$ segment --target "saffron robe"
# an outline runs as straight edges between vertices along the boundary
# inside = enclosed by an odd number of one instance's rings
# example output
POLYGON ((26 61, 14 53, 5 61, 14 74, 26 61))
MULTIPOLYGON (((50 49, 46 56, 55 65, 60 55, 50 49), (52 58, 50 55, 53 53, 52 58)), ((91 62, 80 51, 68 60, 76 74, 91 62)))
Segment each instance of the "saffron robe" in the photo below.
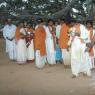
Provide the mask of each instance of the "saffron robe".
POLYGON ((64 24, 61 26, 61 30, 59 40, 59 47, 61 48, 62 54, 62 58, 64 62, 64 65, 70 65, 70 51, 67 51, 69 38, 68 34, 69 28, 66 24, 64 24))
POLYGON ((35 39, 34 37, 35 45, 35 53, 36 61, 35 59, 36 63, 35 61, 37 68, 43 68, 45 66, 46 60, 46 50, 45 41, 46 37, 45 28, 44 30, 43 26, 39 26, 39 24, 35 31, 35 39))

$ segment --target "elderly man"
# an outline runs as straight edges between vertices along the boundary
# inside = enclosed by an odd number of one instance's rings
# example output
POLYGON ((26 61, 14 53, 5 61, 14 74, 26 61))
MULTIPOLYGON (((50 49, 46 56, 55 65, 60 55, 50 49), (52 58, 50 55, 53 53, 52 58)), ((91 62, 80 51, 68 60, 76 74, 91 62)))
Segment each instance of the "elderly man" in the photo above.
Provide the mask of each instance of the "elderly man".
POLYGON ((3 31, 3 35, 6 41, 6 51, 9 55, 10 60, 15 60, 16 58, 16 50, 15 37, 16 26, 12 24, 12 20, 10 19, 8 19, 7 22, 8 23, 4 26, 3 31))

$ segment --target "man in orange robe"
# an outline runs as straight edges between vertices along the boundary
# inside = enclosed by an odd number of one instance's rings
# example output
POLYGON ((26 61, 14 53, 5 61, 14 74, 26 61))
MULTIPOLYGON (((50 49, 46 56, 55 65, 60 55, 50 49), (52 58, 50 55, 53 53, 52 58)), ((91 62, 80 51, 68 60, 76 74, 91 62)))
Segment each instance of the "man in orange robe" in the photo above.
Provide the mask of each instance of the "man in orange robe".
POLYGON ((35 53, 36 57, 36 61, 35 59, 36 63, 36 66, 39 68, 43 68, 45 64, 46 60, 46 48, 45 43, 46 35, 45 30, 43 26, 43 21, 44 20, 40 19, 38 21, 38 26, 35 31, 35 39, 34 37, 35 41, 35 47, 36 55, 35 53))
POLYGON ((59 44, 60 49, 61 47, 62 54, 62 58, 64 62, 65 67, 66 66, 70 64, 70 58, 69 60, 70 56, 70 52, 68 50, 67 52, 69 38, 68 33, 69 29, 68 24, 67 26, 64 19, 62 20, 64 21, 63 24, 62 23, 60 33, 59 44))

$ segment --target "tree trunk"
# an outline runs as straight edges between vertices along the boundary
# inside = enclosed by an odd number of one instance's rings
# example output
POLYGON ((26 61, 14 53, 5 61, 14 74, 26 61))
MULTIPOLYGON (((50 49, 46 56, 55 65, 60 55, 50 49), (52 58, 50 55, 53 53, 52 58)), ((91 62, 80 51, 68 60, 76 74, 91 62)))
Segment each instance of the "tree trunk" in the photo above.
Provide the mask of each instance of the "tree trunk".
POLYGON ((70 11, 74 4, 75 4, 80 0, 73 0, 68 4, 67 5, 64 9, 63 9, 55 13, 54 13, 53 17, 55 18, 59 18, 63 16, 67 16, 68 12, 70 11))

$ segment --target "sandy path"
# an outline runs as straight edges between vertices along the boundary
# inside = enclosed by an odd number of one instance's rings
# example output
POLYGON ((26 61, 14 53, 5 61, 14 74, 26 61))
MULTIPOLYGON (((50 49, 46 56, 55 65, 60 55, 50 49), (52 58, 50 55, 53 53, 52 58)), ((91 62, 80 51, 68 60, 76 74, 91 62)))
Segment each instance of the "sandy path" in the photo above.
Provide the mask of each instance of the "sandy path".
POLYGON ((86 77, 81 76, 75 79, 72 79, 71 76, 72 76, 71 71, 70 69, 64 69, 63 65, 61 64, 57 64, 57 65, 53 67, 49 67, 47 64, 44 69, 40 70, 36 69, 34 64, 28 64, 20 66, 14 62, 9 61, 8 56, 5 54, 4 49, 4 41, 2 40, 0 40, 0 95, 95 95, 94 90, 95 92, 93 84, 95 83, 95 79, 94 79, 95 74, 94 74, 95 72, 93 72, 93 75, 91 79, 86 77))

